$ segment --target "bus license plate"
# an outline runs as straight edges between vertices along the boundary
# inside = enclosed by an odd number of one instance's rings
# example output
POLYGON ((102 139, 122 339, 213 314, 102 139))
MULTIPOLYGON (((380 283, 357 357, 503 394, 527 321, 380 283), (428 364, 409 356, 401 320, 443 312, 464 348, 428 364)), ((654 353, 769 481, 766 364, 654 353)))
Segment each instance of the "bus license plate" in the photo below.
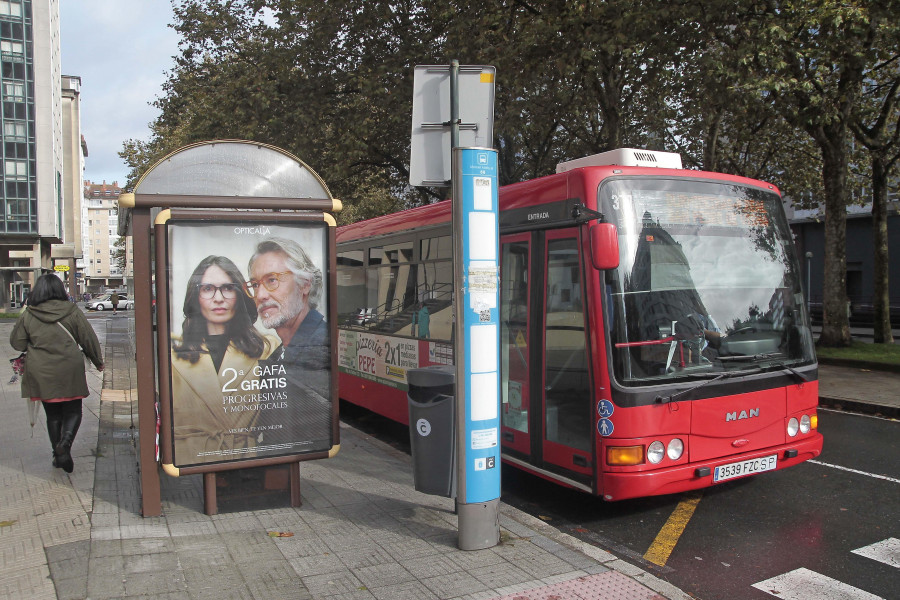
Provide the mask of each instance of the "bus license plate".
POLYGON ((714 471, 713 481, 714 483, 741 476, 750 475, 775 469, 777 465, 777 454, 724 465, 716 467, 714 471))

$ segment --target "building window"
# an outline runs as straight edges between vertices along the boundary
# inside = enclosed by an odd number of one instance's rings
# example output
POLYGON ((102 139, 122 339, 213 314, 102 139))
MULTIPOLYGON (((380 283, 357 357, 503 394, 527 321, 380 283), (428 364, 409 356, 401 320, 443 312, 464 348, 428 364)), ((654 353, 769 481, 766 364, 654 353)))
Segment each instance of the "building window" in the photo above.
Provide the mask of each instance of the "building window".
POLYGON ((5 56, 10 55, 14 55, 17 57, 24 55, 24 45, 22 42, 5 40, 0 40, 0 51, 5 56))
POLYGON ((7 120, 4 123, 4 137, 7 139, 12 138, 25 139, 27 130, 25 122, 7 120))
POLYGON ((21 160, 4 160, 4 171, 6 179, 27 179, 28 173, 28 162, 21 160))
POLYGON ((25 80, 25 64, 22 62, 18 62, 2 61, 2 75, 4 79, 16 79, 25 80))
MULTIPOLYGON (((3 100, 8 101, 21 102, 25 102, 25 87, 24 83, 12 82, 3 82, 3 100)), ((0 45, 9 43, 4 41, 0 41, 0 45)))
POLYGON ((15 16, 22 16, 22 7, 20 2, 14 1, 4 0, 0 0, 0 15, 15 16))
POLYGON ((28 220, 29 216, 28 211, 28 200, 21 200, 7 199, 7 218, 10 220, 28 220))

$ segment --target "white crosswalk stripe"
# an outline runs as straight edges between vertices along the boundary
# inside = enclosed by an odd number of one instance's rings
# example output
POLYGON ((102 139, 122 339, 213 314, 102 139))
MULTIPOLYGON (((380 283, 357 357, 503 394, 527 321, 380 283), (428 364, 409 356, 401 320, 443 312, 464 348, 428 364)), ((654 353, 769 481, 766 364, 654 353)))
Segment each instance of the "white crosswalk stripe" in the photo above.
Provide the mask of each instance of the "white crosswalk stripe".
POLYGON ((752 585, 753 587, 783 600, 886 600, 880 597, 805 568, 800 568, 752 585))
MULTIPOLYGON (((800 568, 751 585, 755 588, 784 600, 885 600, 878 596, 805 568, 800 568)), ((852 553, 900 569, 900 539, 892 537, 851 551, 852 553)))
POLYGON ((889 565, 896 568, 900 568, 900 539, 894 538, 889 538, 880 542, 867 546, 853 550, 852 553, 889 565))

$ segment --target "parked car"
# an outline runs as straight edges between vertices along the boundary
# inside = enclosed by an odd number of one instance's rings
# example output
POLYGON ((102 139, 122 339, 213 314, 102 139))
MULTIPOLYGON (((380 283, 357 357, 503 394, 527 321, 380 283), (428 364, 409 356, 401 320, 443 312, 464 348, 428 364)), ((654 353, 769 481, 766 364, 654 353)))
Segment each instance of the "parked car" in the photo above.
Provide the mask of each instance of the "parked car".
MULTIPOLYGON (((96 311, 113 310, 110 293, 96 298, 94 298, 85 305, 88 310, 98 310, 96 311)), ((124 294, 119 294, 119 300, 117 308, 120 310, 127 310, 133 308, 133 301, 124 294)))

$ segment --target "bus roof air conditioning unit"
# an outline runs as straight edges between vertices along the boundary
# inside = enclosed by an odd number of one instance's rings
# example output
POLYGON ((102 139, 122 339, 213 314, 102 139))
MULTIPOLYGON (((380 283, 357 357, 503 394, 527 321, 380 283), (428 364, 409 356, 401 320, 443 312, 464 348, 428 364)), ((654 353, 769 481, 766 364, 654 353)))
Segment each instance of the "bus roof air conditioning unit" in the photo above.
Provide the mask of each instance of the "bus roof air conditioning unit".
POLYGON ((562 173, 577 168, 593 166, 610 166, 614 165, 627 166, 654 167, 676 169, 682 169, 682 162, 679 154, 675 153, 626 148, 622 148, 556 164, 556 173, 562 173))

